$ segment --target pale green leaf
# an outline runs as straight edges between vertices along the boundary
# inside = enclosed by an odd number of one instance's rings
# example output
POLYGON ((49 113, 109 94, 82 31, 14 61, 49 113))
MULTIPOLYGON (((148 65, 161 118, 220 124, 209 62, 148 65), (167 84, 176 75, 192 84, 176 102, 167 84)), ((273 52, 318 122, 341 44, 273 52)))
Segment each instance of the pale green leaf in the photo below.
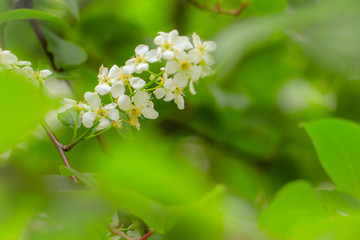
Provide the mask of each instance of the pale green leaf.
POLYGON ((2 23, 17 20, 31 19, 35 19, 44 20, 52 24, 56 28, 65 32, 72 32, 72 30, 65 21, 58 17, 52 14, 42 11, 30 9, 17 9, 13 10, 10 10, 1 14, 0 15, 0 23, 2 23))
POLYGON ((55 63, 58 68, 65 68, 73 66, 78 65, 86 61, 87 55, 85 51, 79 46, 69 41, 63 39, 58 36, 52 32, 44 28, 43 29, 44 34, 48 44, 48 50, 54 54, 55 63))
POLYGON ((312 122, 305 124, 305 128, 309 135, 313 143, 318 156, 325 170, 340 190, 357 197, 360 198, 360 126, 350 121, 338 119, 326 119, 312 122))
POLYGON ((67 5, 72 15, 78 20, 79 18, 79 9, 78 4, 76 0, 64 0, 64 1, 67 5))

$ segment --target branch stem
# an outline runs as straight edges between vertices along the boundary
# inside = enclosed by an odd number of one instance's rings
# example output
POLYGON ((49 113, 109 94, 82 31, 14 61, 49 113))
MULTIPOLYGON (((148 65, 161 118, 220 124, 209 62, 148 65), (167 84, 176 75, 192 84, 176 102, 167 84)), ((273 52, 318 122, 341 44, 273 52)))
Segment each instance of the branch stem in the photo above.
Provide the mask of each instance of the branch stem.
MULTIPOLYGON (((55 146, 61 157, 66 167, 71 168, 71 166, 65 154, 65 152, 63 148, 64 147, 58 140, 47 124, 45 123, 46 122, 42 123, 42 126, 45 130, 48 135, 55 146)), ((74 182, 78 182, 78 181, 75 175, 71 176, 74 182)))
POLYGON ((245 2, 241 3, 239 7, 235 9, 223 9, 220 5, 220 3, 217 3, 215 7, 210 7, 206 5, 201 4, 195 0, 188 0, 186 1, 198 8, 201 9, 212 12, 229 15, 238 16, 243 12, 248 5, 248 2, 245 2))

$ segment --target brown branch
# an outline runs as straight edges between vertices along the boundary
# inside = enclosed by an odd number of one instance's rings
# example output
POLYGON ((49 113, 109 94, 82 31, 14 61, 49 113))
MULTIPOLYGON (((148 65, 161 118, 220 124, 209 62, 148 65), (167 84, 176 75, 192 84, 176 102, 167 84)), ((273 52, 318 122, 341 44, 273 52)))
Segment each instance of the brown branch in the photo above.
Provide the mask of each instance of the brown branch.
POLYGON ((198 8, 201 9, 208 11, 213 12, 235 16, 239 16, 246 8, 248 6, 248 2, 245 2, 241 3, 239 7, 235 9, 223 9, 220 4, 221 3, 217 3, 215 7, 211 7, 200 3, 195 0, 188 0, 186 1, 198 8))
POLYGON ((144 235, 140 240, 145 240, 150 237, 153 233, 153 231, 150 231, 144 235))
MULTIPOLYGON (((71 168, 71 166, 67 158, 63 149, 63 146, 58 140, 54 134, 50 129, 46 123, 42 123, 42 125, 44 129, 47 133, 51 140, 55 146, 61 157, 65 165, 69 168, 71 168)), ((71 176, 74 182, 78 182, 78 181, 75 175, 71 176)))

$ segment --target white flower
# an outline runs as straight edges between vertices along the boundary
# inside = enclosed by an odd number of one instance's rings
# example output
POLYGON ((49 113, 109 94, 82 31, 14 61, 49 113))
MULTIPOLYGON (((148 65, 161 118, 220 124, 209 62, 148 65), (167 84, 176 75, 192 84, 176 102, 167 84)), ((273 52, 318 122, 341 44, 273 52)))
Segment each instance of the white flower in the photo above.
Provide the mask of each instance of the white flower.
POLYGON ((122 95, 118 100, 118 105, 121 110, 123 110, 128 113, 128 114, 130 118, 130 123, 134 128, 135 126, 138 130, 140 129, 140 125, 138 119, 138 117, 142 116, 149 119, 155 119, 159 116, 158 112, 154 109, 154 104, 150 100, 150 96, 147 92, 141 91, 137 91, 132 98, 131 100, 130 97, 126 95, 122 95))
POLYGON ((28 79, 32 81, 37 85, 40 83, 40 84, 44 83, 42 82, 47 79, 52 73, 51 71, 46 69, 39 71, 40 70, 34 71, 32 67, 28 66, 26 66, 18 70, 21 71, 22 71, 28 79))
POLYGON ((111 103, 104 106, 101 106, 101 100, 99 96, 97 94, 89 92, 86 92, 84 97, 86 102, 88 103, 91 109, 87 112, 82 114, 82 119, 83 125, 87 128, 92 128, 97 118, 99 121, 99 123, 95 130, 102 130, 111 126, 113 120, 116 124, 120 121, 120 117, 119 112, 116 108, 116 103, 111 103))
POLYGON ((126 62, 126 64, 123 68, 124 73, 128 75, 133 74, 134 72, 139 74, 149 69, 149 64, 147 63, 153 63, 158 61, 159 59, 159 51, 154 49, 154 50, 149 51, 149 47, 146 45, 141 44, 135 48, 135 53, 136 57, 132 58, 126 62))
POLYGON ((214 62, 213 58, 210 54, 210 52, 214 52, 217 47, 217 45, 216 43, 212 41, 208 41, 202 42, 201 41, 200 37, 195 33, 193 33, 192 38, 194 49, 199 56, 204 60, 206 64, 211 66, 214 62))
POLYGON ((175 58, 175 51, 178 50, 187 50, 192 48, 193 47, 189 40, 189 38, 185 36, 179 36, 179 34, 177 30, 173 30, 169 33, 159 32, 159 34, 154 40, 155 45, 157 45, 161 52, 161 57, 166 60, 171 60, 175 58))
POLYGON ((167 79, 164 85, 164 87, 167 91, 165 96, 164 101, 169 101, 174 100, 174 101, 177 105, 177 107, 181 110, 185 108, 184 96, 184 92, 183 88, 185 87, 183 82, 182 79, 175 79, 168 78, 170 79, 167 79))
POLYGON ((190 89, 192 94, 196 93, 193 86, 193 81, 197 82, 201 76, 202 70, 202 66, 195 65, 201 60, 198 54, 197 55, 193 49, 187 54, 183 51, 178 51, 176 55, 176 60, 172 60, 167 62, 165 68, 165 72, 168 74, 175 74, 173 78, 178 84, 183 89, 187 84, 190 77, 190 89))
POLYGON ((122 71, 117 65, 113 65, 109 72, 109 69, 103 66, 100 67, 98 77, 99 83, 95 88, 95 92, 101 95, 105 95, 111 92, 114 97, 118 97, 124 93, 125 92, 125 88, 122 82, 118 80, 122 73, 122 71))
POLYGON ((0 48, 0 66, 2 66, 6 68, 7 69, 9 69, 15 66, 18 61, 18 58, 14 54, 9 51, 5 50, 3 52, 0 48))

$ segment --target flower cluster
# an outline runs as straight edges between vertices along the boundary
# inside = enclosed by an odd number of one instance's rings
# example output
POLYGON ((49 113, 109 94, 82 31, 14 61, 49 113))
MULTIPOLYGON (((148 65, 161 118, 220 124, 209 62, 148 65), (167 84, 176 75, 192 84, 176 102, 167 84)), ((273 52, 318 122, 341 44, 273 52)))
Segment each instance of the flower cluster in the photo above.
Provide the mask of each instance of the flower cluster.
POLYGON ((124 66, 118 67, 116 64, 109 69, 103 66, 100 67, 98 78, 98 83, 93 92, 86 92, 84 96, 85 101, 81 102, 77 102, 71 99, 65 99, 65 104, 58 112, 62 112, 72 108, 79 112, 84 127, 99 130, 106 129, 112 127, 121 128, 124 122, 128 123, 139 130, 140 128, 139 118, 155 119, 159 116, 158 112, 154 109, 153 96, 164 101, 174 101, 179 109, 184 109, 184 92, 187 85, 192 94, 196 94, 194 83, 198 83, 199 79, 207 76, 213 73, 211 66, 215 63, 211 54, 216 48, 215 42, 209 41, 202 42, 196 33, 193 34, 191 42, 187 36, 179 36, 178 30, 174 30, 168 33, 159 32, 159 35, 155 37, 154 42, 157 48, 149 50, 149 46, 141 44, 135 48, 135 56, 128 60, 124 66), (160 62, 159 73, 156 74, 150 71, 150 64, 160 62), (105 97, 109 99, 107 104, 101 99, 105 97))
POLYGON ((19 61, 16 55, 7 50, 4 50, 0 49, 0 71, 4 71, 8 70, 11 71, 15 71, 26 76, 27 79, 31 81, 36 85, 38 86, 43 83, 43 81, 47 79, 52 73, 50 70, 45 69, 40 71, 38 70, 34 71, 34 70, 31 66, 31 62, 27 61, 19 61))

